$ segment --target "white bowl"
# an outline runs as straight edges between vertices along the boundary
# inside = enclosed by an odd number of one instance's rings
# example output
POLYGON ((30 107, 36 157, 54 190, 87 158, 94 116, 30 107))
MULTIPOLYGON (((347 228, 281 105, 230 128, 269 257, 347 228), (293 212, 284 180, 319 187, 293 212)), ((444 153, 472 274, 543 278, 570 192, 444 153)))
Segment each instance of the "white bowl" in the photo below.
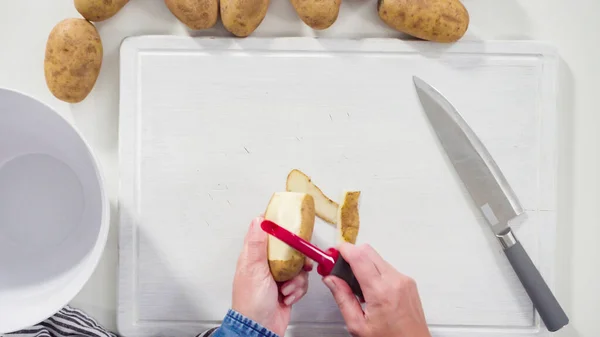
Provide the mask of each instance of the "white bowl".
POLYGON ((32 98, 13 91, 0 89, 0 334, 19 330, 35 324, 51 316, 71 301, 90 277, 98 262, 105 244, 109 227, 109 206, 98 165, 87 144, 69 123, 49 107, 32 98))

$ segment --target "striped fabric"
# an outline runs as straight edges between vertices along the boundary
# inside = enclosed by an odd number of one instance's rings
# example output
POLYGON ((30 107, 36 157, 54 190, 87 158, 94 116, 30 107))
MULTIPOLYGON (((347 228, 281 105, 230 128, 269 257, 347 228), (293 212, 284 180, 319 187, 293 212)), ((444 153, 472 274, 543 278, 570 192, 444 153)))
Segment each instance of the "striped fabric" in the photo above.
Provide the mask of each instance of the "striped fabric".
MULTIPOLYGON (((13 333, 6 335, 6 337, 84 337, 119 337, 118 335, 107 330, 102 327, 92 318, 80 310, 67 306, 53 316, 42 322, 32 327, 13 333)), ((198 335, 195 337, 209 337, 217 328, 213 328, 198 335)))

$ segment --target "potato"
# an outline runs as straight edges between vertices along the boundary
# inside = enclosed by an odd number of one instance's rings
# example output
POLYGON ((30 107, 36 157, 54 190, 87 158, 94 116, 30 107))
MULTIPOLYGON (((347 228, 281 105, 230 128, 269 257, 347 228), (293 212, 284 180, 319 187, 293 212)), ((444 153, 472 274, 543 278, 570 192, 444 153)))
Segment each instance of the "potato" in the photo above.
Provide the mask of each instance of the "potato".
POLYGON ((465 33, 469 24, 469 15, 466 9, 459 0, 378 0, 378 13, 381 19, 389 26, 401 32, 426 40, 441 42, 453 42, 459 40, 465 33))
POLYGON ((77 11, 87 20, 96 22, 105 20, 113 16, 122 8, 127 4, 129 0, 74 0, 74 4, 77 11))
POLYGON ((54 96, 61 100, 72 103, 80 102, 90 93, 96 82, 102 63, 103 51, 101 39, 94 25, 83 19, 65 19, 57 24, 50 33, 46 46, 44 65, 45 78, 48 87, 54 96))
POLYGON ((331 224, 335 225, 339 206, 338 204, 329 198, 312 182, 310 177, 295 168, 288 175, 286 182, 286 191, 293 192, 307 193, 313 197, 315 205, 316 215, 323 220, 331 224))
POLYGON ((197 30, 210 28, 216 24, 218 18, 219 8, 219 0, 165 0, 165 4, 174 15, 183 23, 191 29, 197 30))
POLYGON ((348 191, 343 193, 342 202, 338 210, 337 217, 337 225, 340 242, 347 242, 355 245, 360 225, 359 210, 358 211, 359 205, 360 191, 348 191))
POLYGON ((226 29, 233 34, 239 37, 245 37, 250 35, 260 24, 266 15, 269 4, 269 0, 220 0, 220 11, 223 24, 226 29))
MULTIPOLYGON (((305 193, 283 192, 274 193, 266 209, 264 218, 273 222, 293 233, 308 241, 311 241, 315 220, 315 209, 313 197, 305 193)), ((273 236, 269 236, 268 241, 268 260, 271 272, 276 282, 283 282, 291 279, 298 274, 302 270, 305 260, 305 256, 273 236)))
POLYGON ((342 0, 291 0, 292 4, 302 21, 313 29, 322 30, 330 27, 337 19, 342 0))

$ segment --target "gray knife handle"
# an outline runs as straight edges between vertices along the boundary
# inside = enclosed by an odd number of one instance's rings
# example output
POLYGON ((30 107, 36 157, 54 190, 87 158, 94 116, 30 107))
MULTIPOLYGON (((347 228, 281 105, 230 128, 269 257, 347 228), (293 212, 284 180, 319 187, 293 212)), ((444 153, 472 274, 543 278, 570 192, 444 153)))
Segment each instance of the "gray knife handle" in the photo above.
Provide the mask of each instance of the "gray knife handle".
POLYGON ((513 233, 509 230, 506 234, 497 235, 504 247, 504 251, 507 257, 535 307, 539 313, 541 318, 549 331, 554 332, 560 329, 569 323, 569 319, 563 310, 553 294, 521 244, 515 237, 513 233))

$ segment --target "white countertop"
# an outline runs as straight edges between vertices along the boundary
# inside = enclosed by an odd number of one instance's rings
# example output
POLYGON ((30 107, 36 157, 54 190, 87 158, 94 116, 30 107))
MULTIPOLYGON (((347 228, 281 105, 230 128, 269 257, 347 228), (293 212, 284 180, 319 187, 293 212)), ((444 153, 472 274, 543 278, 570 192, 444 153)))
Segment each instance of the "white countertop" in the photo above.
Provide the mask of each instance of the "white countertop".
MULTIPOLYGON (((600 231, 600 218, 596 210, 600 204, 599 159, 600 137, 597 132, 600 116, 597 110, 597 80, 600 76, 600 65, 597 61, 600 50, 600 22, 596 17, 600 10, 600 3, 596 0, 581 0, 576 3, 562 0, 464 0, 471 16, 471 24, 465 39, 524 40, 534 39, 548 42, 556 46, 562 59, 560 79, 560 120, 559 207, 556 294, 571 318, 571 324, 556 335, 573 337, 597 335, 596 319, 600 311, 600 245, 596 244, 600 231)), ((116 329, 117 214, 118 174, 117 162, 118 126, 119 45, 123 38, 134 35, 157 34, 189 34, 165 6, 163 0, 133 0, 113 18, 97 25, 104 47, 104 57, 101 74, 92 93, 81 103, 73 105, 58 101, 47 89, 43 73, 43 62, 46 39, 53 26, 62 19, 79 16, 70 0, 50 1, 45 0, 13 1, 0 1, 0 86, 24 92, 50 105, 79 129, 91 145, 103 168, 113 211, 110 235, 103 258, 91 279, 72 303, 96 318, 109 329, 116 329)), ((267 17, 253 36, 264 37, 287 36, 366 37, 387 37, 400 35, 384 26, 376 16, 376 0, 345 0, 337 23, 327 31, 315 33, 299 20, 288 1, 276 0, 271 4, 267 17)), ((220 27, 192 34, 207 36, 230 36, 220 27)))

